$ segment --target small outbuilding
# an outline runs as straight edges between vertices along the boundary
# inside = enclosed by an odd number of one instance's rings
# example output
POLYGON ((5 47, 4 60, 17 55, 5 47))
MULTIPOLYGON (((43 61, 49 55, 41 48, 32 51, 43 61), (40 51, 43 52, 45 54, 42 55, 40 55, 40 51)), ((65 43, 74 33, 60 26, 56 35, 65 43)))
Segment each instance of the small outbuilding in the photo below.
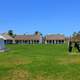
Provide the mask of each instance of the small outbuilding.
POLYGON ((5 38, 4 37, 0 35, 0 52, 4 52, 5 50, 5 46, 4 42, 5 38))

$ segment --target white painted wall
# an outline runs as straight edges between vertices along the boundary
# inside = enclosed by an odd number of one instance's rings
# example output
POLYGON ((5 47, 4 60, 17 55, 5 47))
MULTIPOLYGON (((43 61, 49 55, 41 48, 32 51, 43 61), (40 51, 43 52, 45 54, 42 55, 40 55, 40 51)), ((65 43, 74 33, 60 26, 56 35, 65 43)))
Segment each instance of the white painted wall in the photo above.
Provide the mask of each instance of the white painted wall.
POLYGON ((0 39, 0 50, 4 49, 5 48, 4 41, 3 39, 0 39))
POLYGON ((39 41, 40 45, 42 42, 42 36, 40 36, 40 41, 39 39, 40 43, 39 41))

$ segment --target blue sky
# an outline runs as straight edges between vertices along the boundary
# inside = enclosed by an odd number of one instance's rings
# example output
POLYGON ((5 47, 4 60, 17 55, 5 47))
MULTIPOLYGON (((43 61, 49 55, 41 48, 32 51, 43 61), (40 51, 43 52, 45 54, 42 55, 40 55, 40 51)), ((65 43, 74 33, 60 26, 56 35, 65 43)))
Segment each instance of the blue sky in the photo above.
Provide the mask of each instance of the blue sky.
POLYGON ((12 29, 15 33, 20 34, 29 33, 27 34, 31 33, 34 33, 35 31, 39 31, 45 35, 45 34, 49 33, 53 34, 52 33, 56 34, 57 33, 62 33, 66 35, 70 35, 75 31, 79 31, 80 29, 80 0, 0 0, 0 33, 5 32, 10 29, 12 29))

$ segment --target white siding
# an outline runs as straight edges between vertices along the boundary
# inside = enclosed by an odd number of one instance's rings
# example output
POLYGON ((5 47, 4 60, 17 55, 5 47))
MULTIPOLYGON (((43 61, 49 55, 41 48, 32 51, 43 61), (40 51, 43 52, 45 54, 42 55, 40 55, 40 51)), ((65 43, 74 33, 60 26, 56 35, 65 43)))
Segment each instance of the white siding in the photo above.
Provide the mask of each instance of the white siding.
POLYGON ((0 50, 4 49, 5 48, 4 44, 4 40, 2 39, 0 39, 0 50))

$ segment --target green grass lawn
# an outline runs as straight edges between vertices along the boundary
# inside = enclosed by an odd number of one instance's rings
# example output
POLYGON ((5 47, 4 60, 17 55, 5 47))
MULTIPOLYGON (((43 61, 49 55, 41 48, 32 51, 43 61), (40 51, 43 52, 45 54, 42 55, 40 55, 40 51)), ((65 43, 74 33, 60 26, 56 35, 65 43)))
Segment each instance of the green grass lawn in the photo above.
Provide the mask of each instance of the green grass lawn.
POLYGON ((9 48, 9 51, 2 53, 0 53, 0 80, 80 80, 80 55, 69 55, 69 54, 67 50, 67 45, 63 44, 64 45, 18 45, 12 44, 14 45, 7 45, 7 48, 9 48))

